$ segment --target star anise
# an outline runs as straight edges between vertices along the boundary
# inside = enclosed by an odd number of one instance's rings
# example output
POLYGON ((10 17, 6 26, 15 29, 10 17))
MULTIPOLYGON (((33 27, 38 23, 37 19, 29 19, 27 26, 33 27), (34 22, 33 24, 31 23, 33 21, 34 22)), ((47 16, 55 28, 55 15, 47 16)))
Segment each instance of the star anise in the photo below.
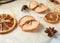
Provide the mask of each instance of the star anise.
POLYGON ((57 33, 56 29, 55 31, 53 26, 52 28, 50 27, 48 28, 46 28, 45 32, 49 34, 48 35, 49 37, 53 37, 55 34, 56 33, 57 33))
POLYGON ((28 9, 28 6, 27 5, 23 5, 21 11, 28 9))

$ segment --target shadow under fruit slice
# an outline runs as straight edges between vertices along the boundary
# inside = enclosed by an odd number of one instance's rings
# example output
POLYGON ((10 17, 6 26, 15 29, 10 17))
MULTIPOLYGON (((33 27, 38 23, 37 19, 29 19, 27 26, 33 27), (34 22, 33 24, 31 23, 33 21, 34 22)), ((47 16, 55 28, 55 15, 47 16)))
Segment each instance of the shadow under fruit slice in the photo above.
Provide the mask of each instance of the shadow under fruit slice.
POLYGON ((16 20, 15 19, 12 15, 6 14, 0 14, 0 34, 7 33, 12 30, 14 29, 12 28, 14 28, 16 24, 16 20))
POLYGON ((48 13, 46 16, 45 14, 44 20, 47 22, 54 24, 58 23, 59 19, 58 13, 52 12, 48 13))

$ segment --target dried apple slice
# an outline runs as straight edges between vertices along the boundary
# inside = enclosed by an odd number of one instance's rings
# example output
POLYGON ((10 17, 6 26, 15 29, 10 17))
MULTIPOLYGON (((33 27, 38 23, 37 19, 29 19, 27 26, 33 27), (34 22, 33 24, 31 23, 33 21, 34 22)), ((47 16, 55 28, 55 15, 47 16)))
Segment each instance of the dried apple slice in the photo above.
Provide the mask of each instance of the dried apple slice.
POLYGON ((40 24, 38 21, 27 21, 29 22, 25 22, 27 23, 23 25, 22 30, 28 32, 34 31, 38 30, 38 28, 40 24))
POLYGON ((26 23, 24 22, 30 21, 35 19, 31 16, 25 15, 27 16, 22 17, 19 21, 19 25, 22 26, 24 26, 22 25, 26 23))
POLYGON ((31 9, 38 13, 41 13, 48 10, 48 7, 41 3, 35 2, 37 1, 32 1, 32 3, 31 1, 29 5, 30 9, 31 9))
POLYGON ((50 23, 55 24, 59 21, 59 17, 57 13, 53 12, 50 13, 46 14, 48 15, 45 15, 44 19, 45 21, 50 23))
POLYGON ((37 21, 31 16, 27 16, 29 15, 22 17, 19 21, 19 27, 21 27, 23 31, 27 31, 27 32, 39 30, 38 29, 40 23, 37 21))
POLYGON ((40 13, 44 12, 44 11, 48 10, 48 7, 42 4, 41 4, 36 8, 34 10, 35 12, 40 13))
POLYGON ((29 4, 30 9, 35 9, 39 4, 39 3, 35 1, 31 1, 29 4))
POLYGON ((15 19, 12 15, 6 14, 0 14, 0 34, 9 32, 10 31, 14 29, 12 28, 14 28, 16 24, 16 20, 15 19))

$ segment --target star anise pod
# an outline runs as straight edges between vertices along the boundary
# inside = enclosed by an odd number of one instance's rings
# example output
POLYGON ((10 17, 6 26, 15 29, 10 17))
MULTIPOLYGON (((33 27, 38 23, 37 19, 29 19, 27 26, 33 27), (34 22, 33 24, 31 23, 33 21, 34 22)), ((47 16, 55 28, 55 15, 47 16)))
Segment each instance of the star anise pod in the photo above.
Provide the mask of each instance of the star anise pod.
POLYGON ((55 31, 53 26, 52 28, 50 27, 48 28, 46 28, 45 32, 49 34, 48 35, 49 37, 53 37, 55 34, 56 33, 57 33, 56 29, 55 31))
POLYGON ((27 5, 23 5, 21 11, 28 9, 28 6, 27 5))

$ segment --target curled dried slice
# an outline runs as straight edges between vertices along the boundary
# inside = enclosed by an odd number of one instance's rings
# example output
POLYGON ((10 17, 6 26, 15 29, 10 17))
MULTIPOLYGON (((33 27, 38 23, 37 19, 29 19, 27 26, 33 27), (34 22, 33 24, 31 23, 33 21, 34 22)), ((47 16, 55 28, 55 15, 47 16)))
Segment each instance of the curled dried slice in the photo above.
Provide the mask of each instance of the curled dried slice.
POLYGON ((38 21, 30 21, 25 24, 24 25, 22 29, 24 31, 33 31, 38 30, 39 25, 40 25, 38 21))
POLYGON ((37 1, 32 1, 32 3, 31 1, 29 5, 30 9, 31 9, 38 13, 40 13, 44 12, 48 10, 48 7, 41 3, 35 2, 37 1))
POLYGON ((45 14, 44 20, 47 22, 54 24, 58 22, 59 21, 59 17, 57 13, 53 12, 50 13, 49 12, 46 16, 45 14))
POLYGON ((29 4, 30 9, 35 9, 39 4, 39 3, 35 1, 31 1, 29 4))
POLYGON ((42 4, 40 4, 37 8, 36 7, 34 11, 38 13, 41 13, 49 9, 48 8, 48 7, 42 4))
POLYGON ((22 25, 26 23, 24 22, 30 21, 35 19, 31 16, 25 15, 27 16, 22 17, 19 21, 19 25, 22 26, 24 26, 22 25))
POLYGON ((9 32, 10 31, 14 29, 12 28, 14 28, 16 24, 16 20, 15 19, 12 15, 6 14, 0 14, 0 34, 9 32))
POLYGON ((38 28, 40 23, 37 21, 31 16, 25 16, 23 17, 19 20, 19 27, 21 27, 23 31, 29 31, 27 32, 34 31, 38 30, 38 28))

